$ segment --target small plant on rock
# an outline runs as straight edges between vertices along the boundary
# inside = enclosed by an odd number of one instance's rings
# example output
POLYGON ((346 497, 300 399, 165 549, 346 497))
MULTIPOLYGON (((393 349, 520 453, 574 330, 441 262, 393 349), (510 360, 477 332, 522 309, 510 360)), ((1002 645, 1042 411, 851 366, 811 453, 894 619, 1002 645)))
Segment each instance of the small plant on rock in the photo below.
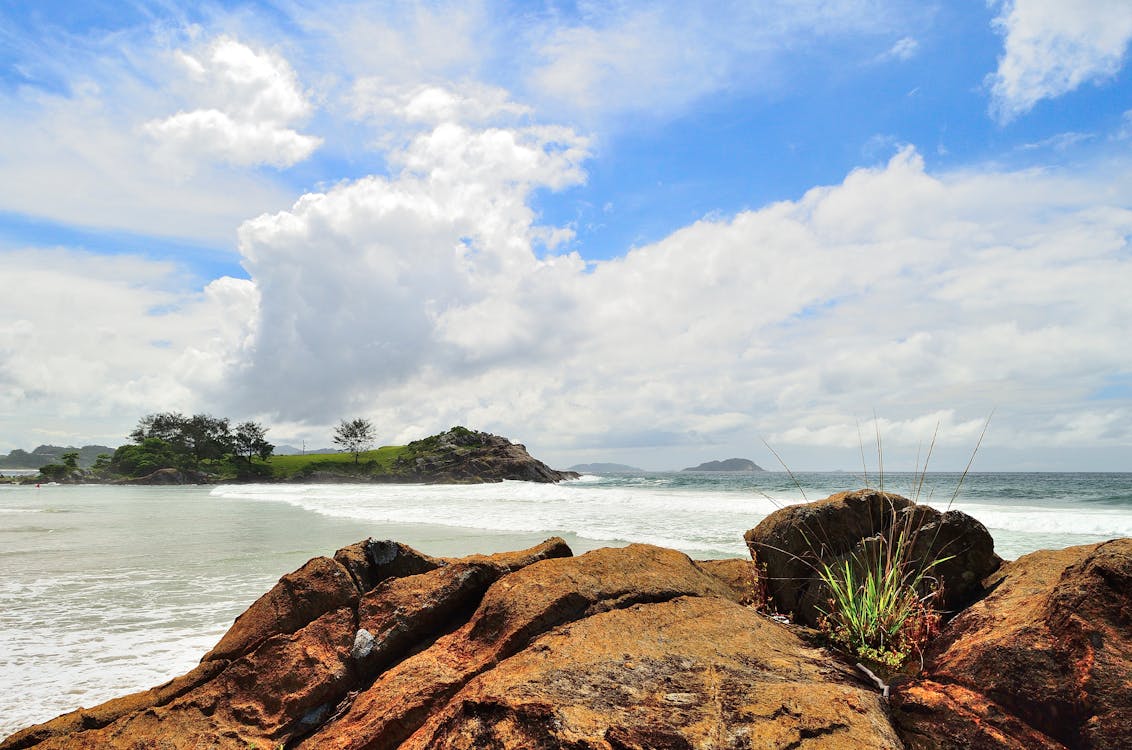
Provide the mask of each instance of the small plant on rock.
POLYGON ((942 617, 933 604, 941 592, 930 576, 930 570, 950 558, 921 561, 911 560, 908 550, 912 547, 904 529, 884 538, 869 551, 837 563, 819 565, 818 573, 831 595, 818 623, 833 644, 852 656, 896 669, 912 654, 921 654, 926 643, 938 633, 942 617))

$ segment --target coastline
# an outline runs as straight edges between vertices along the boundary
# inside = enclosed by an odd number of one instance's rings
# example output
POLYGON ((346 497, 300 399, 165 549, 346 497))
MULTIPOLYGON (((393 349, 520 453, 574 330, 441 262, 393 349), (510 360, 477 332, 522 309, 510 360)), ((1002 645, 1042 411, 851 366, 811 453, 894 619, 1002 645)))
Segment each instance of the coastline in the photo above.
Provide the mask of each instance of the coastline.
MULTIPOLYGON (((525 548, 552 535, 563 536, 576 553, 640 541, 680 549, 696 559, 745 555, 740 533, 778 505, 792 500, 790 479, 769 471, 761 476, 713 476, 710 485, 688 485, 706 478, 663 474, 634 479, 590 477, 557 485, 515 482, 481 485, 232 485, 231 497, 213 494, 224 486, 128 487, 101 485, 42 487, 8 486, 0 494, 0 519, 7 576, 0 584, 0 639, 11 647, 0 658, 0 683, 27 686, 27 705, 0 707, 0 720, 9 731, 75 707, 152 686, 189 669, 233 619, 282 575, 318 555, 364 537, 392 538, 434 555, 453 556, 525 548), (753 479, 775 502, 759 497, 750 483, 753 479), (428 523, 427 519, 447 518, 451 523, 428 523), (486 529, 491 524, 525 528, 486 529)), ((1050 523, 1064 528, 1094 516, 1102 528, 1110 517, 1132 524, 1132 506, 1107 505, 1102 498, 1079 505, 1073 514, 1049 507, 1050 523)), ((810 496, 823 496, 824 488, 854 484, 851 475, 802 475, 810 496)), ((986 509, 993 477, 975 476, 969 488, 986 509)), ((1030 505, 996 511, 1006 520, 1042 517, 1030 505)), ((1121 487, 1132 486, 1132 475, 1119 475, 1121 487)), ((937 484, 950 487, 951 475, 940 475, 937 484)), ((1007 476, 1011 488, 1027 477, 1007 476)), ((1086 486, 1097 478, 1077 476, 1086 486)), ((1068 539, 1051 530, 1049 539, 1068 539)))

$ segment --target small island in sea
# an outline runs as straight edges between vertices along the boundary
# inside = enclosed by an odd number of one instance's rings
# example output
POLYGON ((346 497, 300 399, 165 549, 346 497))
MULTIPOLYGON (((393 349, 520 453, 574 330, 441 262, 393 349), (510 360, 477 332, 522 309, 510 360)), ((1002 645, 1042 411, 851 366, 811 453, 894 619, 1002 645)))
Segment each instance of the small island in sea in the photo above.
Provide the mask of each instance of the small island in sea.
POLYGON ((597 474, 638 473, 643 473, 642 469, 625 464, 596 462, 579 464, 569 467, 570 471, 582 473, 597 474))
POLYGON ((755 472, 766 471, 764 469, 748 459, 738 458, 731 458, 729 459, 704 462, 698 466, 683 469, 683 471, 690 472, 755 472))

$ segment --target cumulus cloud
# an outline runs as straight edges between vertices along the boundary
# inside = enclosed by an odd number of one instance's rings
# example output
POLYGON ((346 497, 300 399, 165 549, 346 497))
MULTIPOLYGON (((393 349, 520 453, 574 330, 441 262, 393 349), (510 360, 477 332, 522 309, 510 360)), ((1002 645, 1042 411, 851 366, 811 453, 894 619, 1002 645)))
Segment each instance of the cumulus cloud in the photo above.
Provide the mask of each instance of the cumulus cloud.
POLYGON ((0 253, 5 289, 0 300, 0 412, 11 435, 38 435, 45 441, 58 433, 74 439, 119 444, 133 419, 151 410, 200 408, 196 391, 215 382, 249 330, 248 322, 255 319, 256 291, 250 281, 224 278, 213 281, 201 292, 186 288, 181 270, 174 265, 130 256, 105 256, 63 249, 27 249, 0 253))
MULTIPOLYGON (((259 217, 241 229, 241 245, 261 298, 257 334, 248 341, 243 368, 229 372, 238 397, 285 420, 314 422, 358 410, 404 430, 398 439, 462 422, 507 433, 522 428, 524 441, 571 455, 570 451, 750 444, 761 434, 781 446, 855 448, 857 421, 877 410, 893 440, 926 439, 940 422, 942 445, 970 448, 987 414, 997 407, 1003 433, 1025 446, 1033 435, 1079 431, 1089 420, 1088 394, 1103 385, 1104 373, 1132 371, 1130 354, 1114 345, 1132 311, 1126 291, 1131 275, 1125 239, 1132 230, 1129 180, 1076 178, 1050 173, 977 171, 930 175, 916 151, 907 147, 883 167, 853 171, 841 184, 813 189, 802 198, 723 218, 703 220, 617 259, 588 266, 575 256, 540 255, 535 249, 536 219, 526 205, 531 190, 576 183, 585 149, 565 131, 481 129, 446 124, 421 135, 398 157, 404 171, 392 178, 367 178, 302 198, 291 211, 259 217)), ((1108 422, 1102 442, 1132 441, 1129 431, 1108 422)))
POLYGON ((200 58, 178 51, 176 57, 195 86, 197 98, 203 106, 145 123, 144 130, 158 143, 164 158, 183 160, 192 165, 199 159, 218 160, 244 166, 266 164, 278 167, 288 167, 309 157, 323 141, 318 137, 300 134, 288 126, 309 116, 312 108, 291 66, 279 55, 266 51, 258 51, 229 37, 220 37, 211 43, 200 58))
POLYGON ((552 280, 556 267, 579 270, 583 264, 575 257, 539 261, 534 251, 540 232, 527 202, 533 189, 561 189, 584 179, 580 164, 587 154, 587 140, 567 129, 542 126, 476 129, 450 122, 418 135, 390 160, 402 169, 395 178, 369 177, 301 198, 290 211, 251 219, 239 231, 246 265, 262 295, 261 320, 238 396, 269 407, 277 405, 280 394, 299 386, 310 393, 290 416, 314 418, 391 383, 398 383, 428 367, 441 366, 452 372, 515 355, 517 345, 534 350, 542 347, 538 319, 562 292, 552 280))
MULTIPOLYGON (((231 246, 236 228, 246 217, 288 205, 294 197, 263 175, 225 163, 170 166, 168 160, 154 160, 150 140, 143 134, 143 122, 162 123, 153 117, 174 107, 165 86, 183 75, 182 65, 174 76, 167 54, 151 36, 128 39, 134 65, 123 62, 118 54, 108 55, 104 41, 69 47, 52 62, 62 67, 68 86, 61 88, 25 86, 0 92, 0 209, 65 224, 126 231, 160 237, 184 238, 213 245, 231 246), (137 69, 146 69, 144 80, 137 69)), ((231 148, 249 150, 266 162, 296 149, 285 133, 245 122, 234 128, 201 124, 211 116, 206 114, 195 125, 192 117, 168 120, 160 126, 179 132, 173 141, 218 155, 227 147, 215 140, 222 132, 234 139, 231 148)), ((296 112, 301 104, 278 92, 256 99, 257 86, 249 84, 243 89, 233 83, 221 99, 247 99, 242 112, 296 112)), ((231 123, 218 110, 216 121, 231 123)))
POLYGON ((1061 96, 1088 82, 1100 83, 1114 76, 1123 67, 1129 41, 1132 37, 1132 5, 1122 0, 1080 0, 1076 2, 1062 2, 1058 0, 1005 0, 994 23, 996 28, 1004 37, 1004 54, 1000 57, 997 71, 988 78, 992 93, 991 112, 1000 122, 1008 122, 1029 111, 1040 101, 1061 96))

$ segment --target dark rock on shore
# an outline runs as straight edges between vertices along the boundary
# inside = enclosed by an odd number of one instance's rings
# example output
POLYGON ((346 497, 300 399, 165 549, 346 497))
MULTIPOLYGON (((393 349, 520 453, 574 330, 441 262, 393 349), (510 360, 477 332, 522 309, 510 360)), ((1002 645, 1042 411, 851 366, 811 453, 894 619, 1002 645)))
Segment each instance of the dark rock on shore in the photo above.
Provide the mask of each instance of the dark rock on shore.
POLYGON ((574 559, 562 540, 553 539, 529 551, 452 559, 432 558, 395 543, 367 541, 342 549, 332 558, 317 558, 288 576, 244 613, 196 670, 163 686, 23 730, 0 743, 0 750, 118 748, 356 748, 562 748, 839 747, 902 748, 877 694, 827 652, 802 642, 793 632, 742 605, 753 566, 741 560, 697 564, 679 552, 644 545, 598 550, 574 559))
POLYGON ((824 500, 784 507, 771 514, 744 535, 750 551, 762 571, 769 601, 778 612, 792 615, 796 622, 816 626, 829 594, 817 571, 823 565, 840 565, 844 560, 853 564, 876 553, 883 537, 893 536, 893 530, 905 530, 910 560, 946 560, 930 569, 930 576, 942 586, 941 610, 956 612, 985 592, 982 580, 999 568, 1002 560, 994 553, 993 540, 982 523, 959 511, 941 512, 898 495, 867 490, 835 494, 824 500))
POLYGON ((1032 553, 1006 565, 988 581, 994 591, 954 619, 938 641, 929 647, 922 674, 893 688, 893 705, 896 724, 911 750, 1051 749, 1112 750, 1132 748, 1132 539, 1119 539, 1105 543, 1032 553))

